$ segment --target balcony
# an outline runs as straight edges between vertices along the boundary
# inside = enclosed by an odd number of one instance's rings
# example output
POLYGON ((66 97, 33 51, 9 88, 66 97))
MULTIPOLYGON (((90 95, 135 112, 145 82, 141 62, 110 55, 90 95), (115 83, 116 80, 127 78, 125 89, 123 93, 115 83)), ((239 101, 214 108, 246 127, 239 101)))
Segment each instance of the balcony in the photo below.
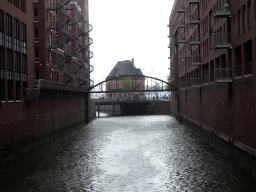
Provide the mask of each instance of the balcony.
POLYGON ((202 84, 208 84, 210 80, 209 76, 205 76, 204 78, 203 76, 202 84))
POLYGON ((186 72, 185 66, 183 65, 182 65, 178 67, 179 71, 179 74, 185 74, 186 72))
POLYGON ((180 20, 177 27, 180 28, 185 28, 185 21, 184 20, 180 20))
POLYGON ((189 4, 198 4, 199 2, 199 0, 189 0, 189 4))
POLYGON ((220 2, 216 2, 214 5, 214 17, 217 18, 222 18, 231 16, 229 1, 230 0, 221 0, 220 2))
POLYGON ((252 62, 248 62, 250 63, 246 63, 245 66, 245 75, 251 75, 252 73, 252 62))
POLYGON ((179 6, 177 12, 178 13, 184 13, 185 11, 185 10, 184 6, 179 6))
POLYGON ((186 41, 184 36, 180 35, 178 37, 178 41, 176 42, 181 43, 185 43, 186 41))
POLYGON ((77 82, 73 84, 66 84, 63 82, 58 82, 52 81, 41 79, 40 79, 36 82, 38 86, 37 88, 38 90, 43 89, 51 90, 55 90, 70 91, 81 92, 85 91, 86 88, 89 88, 85 86, 80 86, 80 84, 81 83, 77 82))
POLYGON ((199 34, 194 35, 190 36, 190 45, 200 45, 200 38, 199 34))
POLYGON ((231 46, 231 33, 229 32, 226 32, 222 33, 217 33, 213 35, 213 44, 215 49, 223 49, 230 48, 231 46))
POLYGON ((215 81, 218 82, 232 82, 232 69, 230 68, 218 68, 216 69, 215 70, 215 81))
POLYGON ((178 58, 186 58, 185 50, 180 50, 178 53, 178 58))
POLYGON ((174 35, 172 33, 168 35, 168 38, 173 39, 174 37, 174 35))
POLYGON ((190 15, 189 18, 189 23, 190 25, 195 24, 199 24, 200 22, 200 20, 198 14, 192 14, 194 15, 190 15))
POLYGON ((191 57, 190 55, 190 65, 200 65, 201 64, 200 57, 199 55, 194 56, 193 54, 191 57))
POLYGON ((190 81, 190 87, 201 87, 201 79, 199 78, 191 78, 190 81))
POLYGON ((174 45, 172 41, 169 45, 168 43, 168 48, 174 48, 174 45))
POLYGON ((175 56, 175 49, 176 48, 172 47, 171 46, 170 51, 169 59, 173 59, 175 56))

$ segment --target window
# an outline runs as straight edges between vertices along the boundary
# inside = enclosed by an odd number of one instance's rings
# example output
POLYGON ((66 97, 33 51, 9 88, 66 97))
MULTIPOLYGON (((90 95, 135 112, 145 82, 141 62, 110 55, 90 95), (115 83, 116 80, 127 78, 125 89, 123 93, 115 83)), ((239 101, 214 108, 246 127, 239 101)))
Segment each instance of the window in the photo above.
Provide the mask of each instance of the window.
POLYGON ((4 29, 4 13, 1 9, 0 12, 0 31, 2 31, 3 33, 4 29))
POLYGON ((26 25, 23 23, 21 23, 21 33, 22 47, 22 53, 26 54, 27 46, 27 34, 26 25))
POLYGON ((6 32, 7 34, 12 36, 12 16, 11 16, 7 14, 6 15, 6 32))
POLYGON ((16 72, 20 72, 21 70, 21 62, 20 53, 19 52, 15 52, 15 70, 16 72))
POLYGON ((240 46, 236 48, 235 49, 235 77, 243 76, 242 75, 242 66, 241 51, 241 46, 240 46))
POLYGON ((27 73, 27 55, 23 54, 22 53, 22 57, 21 64, 23 73, 27 73))
POLYGON ((21 0, 20 5, 21 3, 21 10, 24 12, 26 12, 26 0, 21 0))
POLYGON ((5 50, 3 46, 0 46, 0 68, 5 68, 5 50))
POLYGON ((10 35, 6 35, 6 47, 12 49, 12 37, 10 35))
POLYGON ((13 51, 11 49, 7 49, 7 69, 12 70, 13 70, 13 51))
POLYGON ((247 3, 247 14, 246 23, 246 27, 247 29, 251 28, 252 24, 251 13, 251 1, 249 0, 247 3))
POLYGON ((235 28, 236 22, 236 15, 234 13, 232 18, 233 20, 233 25, 235 28))
POLYGON ((14 34, 15 38, 20 39, 20 24, 19 20, 15 19, 14 20, 14 34))
POLYGON ((14 47, 15 51, 20 51, 20 24, 19 20, 15 19, 14 22, 14 34, 15 38, 14 43, 14 47))
POLYGON ((0 46, 4 46, 4 38, 3 40, 4 36, 4 33, 2 32, 0 32, 0 46))
POLYGON ((12 47, 12 17, 10 15, 6 14, 6 47, 11 49, 12 47))
POLYGON ((13 3, 15 6, 19 8, 19 0, 14 0, 13 3))
POLYGON ((34 8, 34 22, 38 22, 38 9, 36 8, 34 8))
POLYGON ((238 14, 238 34, 241 34, 241 12, 239 9, 238 14))
POLYGON ((35 62, 39 62, 39 49, 35 49, 35 62))
POLYGON ((21 37, 22 41, 28 42, 27 41, 27 35, 26 24, 22 23, 21 26, 21 37))
POLYGON ((245 32, 245 24, 246 20, 245 13, 245 6, 243 6, 242 9, 241 22, 241 32, 245 32))
POLYGON ((34 31, 34 41, 37 42, 39 41, 38 32, 38 28, 35 28, 34 31))

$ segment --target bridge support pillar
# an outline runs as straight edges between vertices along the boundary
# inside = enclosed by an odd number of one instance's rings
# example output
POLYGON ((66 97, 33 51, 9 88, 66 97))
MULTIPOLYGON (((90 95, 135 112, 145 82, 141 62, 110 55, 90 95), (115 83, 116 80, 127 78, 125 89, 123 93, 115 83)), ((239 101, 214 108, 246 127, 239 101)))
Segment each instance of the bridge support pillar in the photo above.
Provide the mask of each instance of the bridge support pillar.
POLYGON ((100 105, 98 103, 98 119, 100 116, 100 105))

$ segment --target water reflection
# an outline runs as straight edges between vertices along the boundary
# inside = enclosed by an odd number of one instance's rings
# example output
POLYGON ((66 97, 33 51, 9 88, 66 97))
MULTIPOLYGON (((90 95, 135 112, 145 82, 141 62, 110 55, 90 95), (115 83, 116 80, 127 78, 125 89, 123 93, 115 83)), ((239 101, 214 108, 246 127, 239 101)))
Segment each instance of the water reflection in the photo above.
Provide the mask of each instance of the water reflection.
POLYGON ((12 180, 12 186, 5 182, 2 189, 7 189, 15 191, 79 191, 116 192, 114 191, 131 192, 136 191, 140 192, 163 191, 253 191, 256 186, 255 178, 250 176, 242 169, 231 160, 206 143, 191 131, 178 123, 171 116, 130 116, 128 117, 118 117, 100 118, 95 120, 89 124, 66 134, 50 143, 35 151, 6 163, 0 167, 1 175, 6 174, 5 180, 10 179, 17 172, 21 173, 12 180))

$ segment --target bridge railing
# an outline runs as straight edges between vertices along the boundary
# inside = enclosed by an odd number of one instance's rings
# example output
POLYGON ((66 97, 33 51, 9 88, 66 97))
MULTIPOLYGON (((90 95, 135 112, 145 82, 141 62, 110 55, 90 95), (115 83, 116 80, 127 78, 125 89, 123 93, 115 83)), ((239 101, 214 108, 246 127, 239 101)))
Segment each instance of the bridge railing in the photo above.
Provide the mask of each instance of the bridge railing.
POLYGON ((169 97, 167 96, 163 97, 165 96, 158 96, 160 97, 154 96, 153 97, 149 97, 137 98, 129 98, 131 97, 125 98, 109 98, 105 99, 107 98, 94 99, 95 102, 111 102, 118 101, 116 102, 121 101, 155 101, 153 100, 168 101, 169 99, 169 97))

